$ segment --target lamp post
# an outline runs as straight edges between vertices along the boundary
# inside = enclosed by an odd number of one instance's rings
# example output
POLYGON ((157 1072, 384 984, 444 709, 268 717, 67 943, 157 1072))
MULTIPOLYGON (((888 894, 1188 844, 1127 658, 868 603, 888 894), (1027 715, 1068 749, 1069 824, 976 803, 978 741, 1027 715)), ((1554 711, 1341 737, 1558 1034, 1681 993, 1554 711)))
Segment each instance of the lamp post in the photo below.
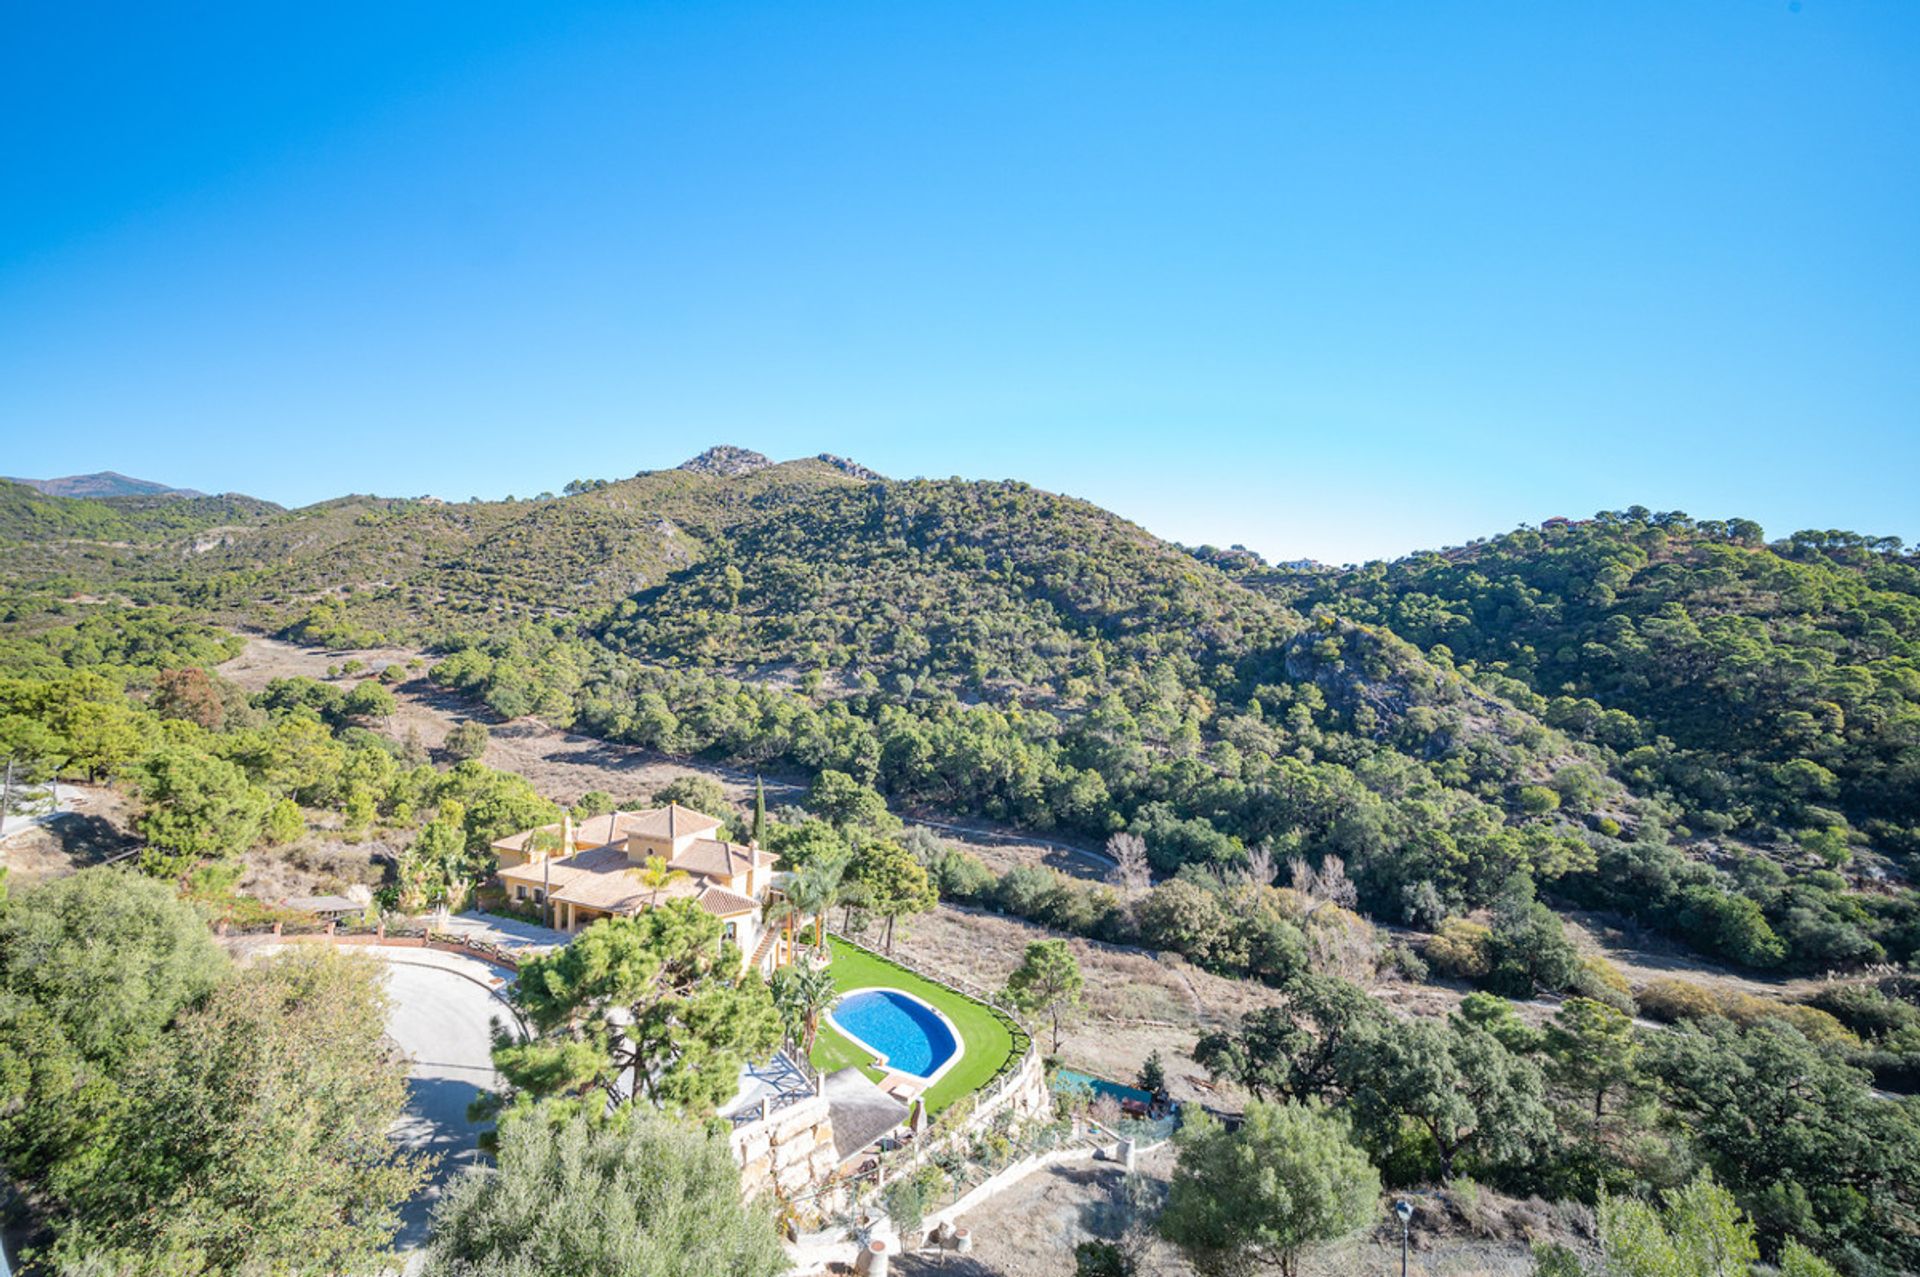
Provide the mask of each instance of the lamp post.
POLYGON ((1407 1277, 1408 1265, 1409 1230, 1411 1219, 1414 1213, 1414 1208, 1411 1202, 1405 1199, 1397 1199, 1394 1204, 1393 1210, 1402 1225, 1403 1240, 1402 1249, 1401 1277, 1407 1277))

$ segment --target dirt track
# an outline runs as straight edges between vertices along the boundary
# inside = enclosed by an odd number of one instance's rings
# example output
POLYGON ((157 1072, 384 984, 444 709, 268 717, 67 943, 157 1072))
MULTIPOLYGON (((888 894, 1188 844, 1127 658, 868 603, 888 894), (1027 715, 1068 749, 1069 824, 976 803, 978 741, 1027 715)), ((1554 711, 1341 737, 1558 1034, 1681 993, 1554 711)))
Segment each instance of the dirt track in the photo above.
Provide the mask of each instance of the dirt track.
MULTIPOLYGON (((743 804, 751 801, 753 774, 697 761, 674 760, 650 751, 616 745, 547 726, 536 718, 503 722, 467 699, 434 686, 424 678, 424 657, 404 649, 324 650, 251 635, 241 655, 221 666, 218 672, 249 691, 259 691, 275 678, 304 676, 323 680, 329 667, 359 659, 370 673, 393 663, 423 660, 423 670, 394 687, 398 710, 383 728, 391 737, 404 740, 410 731, 429 749, 439 750, 454 724, 474 718, 490 727, 491 739, 483 760, 489 766, 525 776, 543 796, 570 804, 590 790, 600 789, 627 803, 642 799, 680 775, 697 772, 721 782, 731 799, 743 804)), ((764 779, 770 804, 797 801, 803 787, 773 775, 764 779)))

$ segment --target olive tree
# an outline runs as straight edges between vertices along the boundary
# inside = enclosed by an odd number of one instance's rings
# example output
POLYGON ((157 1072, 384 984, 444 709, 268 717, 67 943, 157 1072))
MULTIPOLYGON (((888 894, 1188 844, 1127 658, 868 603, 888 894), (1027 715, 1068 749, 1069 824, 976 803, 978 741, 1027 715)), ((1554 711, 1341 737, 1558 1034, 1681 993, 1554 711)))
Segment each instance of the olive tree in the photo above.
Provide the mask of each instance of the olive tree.
POLYGON ((1311 1247, 1348 1236, 1360 1228, 1373 1213, 1380 1191, 1380 1177, 1364 1153, 1352 1143, 1344 1120, 1316 1104, 1253 1102, 1248 1106, 1242 1126, 1230 1133, 1204 1112, 1184 1126, 1176 1138, 1178 1159, 1159 1226, 1165 1238, 1177 1245, 1196 1270, 1211 1277, 1236 1277, 1272 1266, 1288 1277, 1297 1275, 1301 1256, 1311 1247))
POLYGON ((789 1267, 769 1212, 741 1200, 739 1172, 722 1138, 696 1130, 650 1110, 628 1109, 616 1123, 597 1123, 582 1115, 557 1123, 534 1117, 510 1121, 501 1130, 497 1169, 474 1169, 455 1182, 435 1210, 424 1271, 427 1277, 569 1277, 588 1272, 600 1277, 773 1277, 789 1267))

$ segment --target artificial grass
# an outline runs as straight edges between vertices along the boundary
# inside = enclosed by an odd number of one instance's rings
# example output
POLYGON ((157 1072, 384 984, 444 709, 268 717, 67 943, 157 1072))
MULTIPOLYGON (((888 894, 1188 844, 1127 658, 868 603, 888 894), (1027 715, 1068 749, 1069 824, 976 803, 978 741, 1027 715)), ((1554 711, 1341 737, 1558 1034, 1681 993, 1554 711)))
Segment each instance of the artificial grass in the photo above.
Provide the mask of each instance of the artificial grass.
POLYGON ((886 1071, 875 1066, 873 1056, 840 1033, 823 1020, 818 1029, 811 1058, 812 1065, 821 1071, 830 1072, 847 1067, 856 1067, 871 1080, 877 1082, 884 1078, 886 1071))
MULTIPOLYGON (((829 936, 832 958, 830 970, 837 991, 843 993, 865 988, 893 988, 915 995, 941 1010, 960 1032, 962 1053, 960 1057, 923 1096, 929 1112, 937 1113, 990 1081, 1013 1052, 1013 1038, 1005 1023, 988 1006, 923 978, 887 960, 829 936)), ((872 1068, 873 1057, 822 1021, 811 1057, 812 1065, 825 1071, 855 1065, 877 1080, 879 1073, 872 1068)))

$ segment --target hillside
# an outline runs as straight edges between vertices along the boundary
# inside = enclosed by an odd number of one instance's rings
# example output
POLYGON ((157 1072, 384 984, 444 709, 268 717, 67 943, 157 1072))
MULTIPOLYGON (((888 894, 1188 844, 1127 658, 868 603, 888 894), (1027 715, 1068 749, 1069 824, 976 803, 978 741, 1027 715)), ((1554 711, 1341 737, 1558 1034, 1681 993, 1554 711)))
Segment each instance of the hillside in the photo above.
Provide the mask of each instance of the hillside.
POLYGON ((1515 532, 1450 554, 1424 554, 1339 575, 1275 576, 1256 583, 1277 599, 1386 626, 1426 651, 1442 646, 1487 685, 1606 753, 1621 773, 1667 805, 1680 825, 1704 834, 1734 833, 1766 842, 1793 839, 1842 864, 1849 845, 1905 855, 1920 852, 1920 563, 1895 540, 1806 531, 1769 545, 1750 521, 1695 522, 1684 515, 1628 511, 1562 527, 1515 532))
POLYGON ((1268 569, 1250 554, 1190 553, 1090 504, 1014 483, 886 481, 839 457, 784 462, 720 447, 677 469, 569 485, 568 497, 477 503, 349 497, 297 510, 231 509, 177 526, 120 502, 64 502, 14 487, 0 510, 15 585, 176 603, 318 644, 422 643, 444 655, 435 676, 513 718, 524 714, 672 754, 849 774, 902 800, 1101 839, 1119 828, 1141 833, 1159 870, 1240 868, 1251 851, 1345 858, 1375 915, 1427 925, 1535 882, 1556 901, 1621 909, 1749 966, 1807 969, 1912 952, 1920 941, 1910 895, 1875 883, 1903 877, 1913 838, 1913 566, 1897 554, 1832 538, 1765 547, 1753 528, 1622 516, 1345 573, 1268 569))

